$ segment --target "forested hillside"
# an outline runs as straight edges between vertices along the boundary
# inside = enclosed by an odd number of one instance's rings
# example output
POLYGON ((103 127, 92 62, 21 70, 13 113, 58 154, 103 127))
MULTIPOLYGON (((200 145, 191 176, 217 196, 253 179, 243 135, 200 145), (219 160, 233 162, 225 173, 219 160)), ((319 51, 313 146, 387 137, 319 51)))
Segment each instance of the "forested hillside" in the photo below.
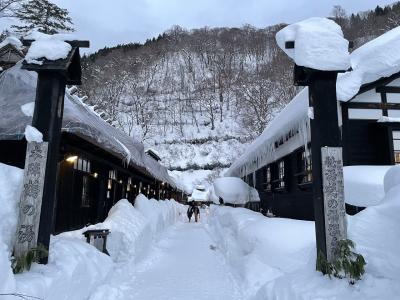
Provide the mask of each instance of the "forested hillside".
MULTIPOLYGON (((104 49, 84 58, 84 81, 82 93, 88 96, 88 100, 107 121, 156 149, 167 166, 174 170, 195 170, 200 169, 217 170, 228 167, 254 137, 260 134, 268 122, 299 90, 292 85, 292 64, 276 45, 275 34, 284 24, 261 29, 246 25, 240 28, 202 28, 189 31, 177 26, 143 44, 130 44, 104 49)), ((377 7, 373 10, 348 16, 340 6, 334 6, 332 16, 342 27, 347 39, 353 41, 356 48, 375 37, 400 24, 400 3, 385 7, 377 7)))

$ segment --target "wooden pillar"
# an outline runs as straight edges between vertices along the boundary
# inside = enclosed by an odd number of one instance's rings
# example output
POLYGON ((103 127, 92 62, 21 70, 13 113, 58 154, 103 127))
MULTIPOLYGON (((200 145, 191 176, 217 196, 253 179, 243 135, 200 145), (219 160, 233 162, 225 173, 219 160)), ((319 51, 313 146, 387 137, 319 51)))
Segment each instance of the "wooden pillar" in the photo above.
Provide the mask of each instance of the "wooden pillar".
POLYGON ((325 218, 322 172, 321 147, 337 147, 341 145, 341 141, 338 123, 336 89, 336 84, 337 72, 328 72, 316 71, 311 74, 309 85, 309 104, 313 109, 314 117, 311 121, 311 147, 312 155, 313 193, 314 211, 317 249, 317 251, 327 257, 325 218))
MULTIPOLYGON (((15 257, 22 257, 33 247, 40 244, 49 249, 50 235, 54 232, 55 222, 57 174, 64 102, 65 88, 67 84, 81 84, 81 72, 79 47, 88 47, 90 42, 80 41, 70 41, 71 50, 67 58, 55 61, 50 61, 43 59, 41 64, 29 64, 25 61, 22 68, 32 71, 36 71, 38 75, 35 104, 32 125, 43 134, 43 142, 39 143, 35 142, 28 143, 24 175, 24 184, 20 202, 17 230, 17 238, 15 244, 15 257)), ((32 41, 25 41, 24 45, 29 46, 32 41)), ((47 257, 40 262, 47 264, 47 257)))
POLYGON ((313 112, 313 116, 310 121, 311 129, 312 168, 313 182, 313 197, 317 253, 323 256, 331 262, 334 258, 334 251, 338 240, 346 238, 346 227, 343 186, 343 164, 341 142, 341 136, 338 123, 338 112, 336 90, 336 83, 338 71, 324 71, 316 70, 304 67, 295 66, 295 84, 309 87, 309 105, 313 112))
POLYGON ((56 200, 57 170, 62 121, 64 102, 64 98, 66 83, 65 77, 56 72, 39 72, 34 114, 32 122, 32 126, 38 129, 43 135, 43 141, 48 142, 48 148, 47 161, 44 181, 41 214, 39 226, 38 239, 38 244, 41 244, 48 249, 50 240, 50 236, 54 229, 54 218, 56 206, 56 200))

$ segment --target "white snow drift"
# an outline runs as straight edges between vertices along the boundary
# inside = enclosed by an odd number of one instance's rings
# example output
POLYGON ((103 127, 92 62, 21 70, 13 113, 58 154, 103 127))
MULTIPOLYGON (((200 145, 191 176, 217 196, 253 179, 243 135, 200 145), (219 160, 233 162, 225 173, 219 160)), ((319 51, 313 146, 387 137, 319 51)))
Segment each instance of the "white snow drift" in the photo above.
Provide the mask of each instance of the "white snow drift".
MULTIPOLYGON (((107 218, 104 222, 79 230, 65 233, 51 237, 49 261, 47 265, 33 264, 30 271, 16 275, 12 274, 10 259, 17 224, 18 206, 22 182, 23 170, 5 165, 0 163, 0 207, 0 293, 20 293, 48 300, 87 299, 94 290, 103 284, 105 280, 116 264, 130 260, 139 260, 145 256, 148 249, 161 232, 177 221, 183 213, 182 205, 172 200, 161 201, 149 200, 142 195, 137 196, 135 208, 126 200, 121 200, 111 209, 107 218), (106 228, 111 230, 107 246, 111 258, 85 242, 82 232, 89 228, 106 228)), ((13 297, 3 299, 16 299, 13 297)))

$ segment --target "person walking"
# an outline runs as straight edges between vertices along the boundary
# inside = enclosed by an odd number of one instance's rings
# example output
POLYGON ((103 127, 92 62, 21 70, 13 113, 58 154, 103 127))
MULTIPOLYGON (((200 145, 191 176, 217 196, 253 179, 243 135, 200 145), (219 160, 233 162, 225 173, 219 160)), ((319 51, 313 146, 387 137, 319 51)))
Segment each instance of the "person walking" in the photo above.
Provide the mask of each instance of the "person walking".
POLYGON ((193 209, 193 212, 195 216, 195 222, 198 222, 200 217, 200 210, 198 206, 196 204, 193 209))
POLYGON ((187 215, 189 222, 190 223, 192 215, 193 215, 194 209, 193 210, 194 205, 194 201, 191 201, 189 204, 188 210, 187 211, 187 215))

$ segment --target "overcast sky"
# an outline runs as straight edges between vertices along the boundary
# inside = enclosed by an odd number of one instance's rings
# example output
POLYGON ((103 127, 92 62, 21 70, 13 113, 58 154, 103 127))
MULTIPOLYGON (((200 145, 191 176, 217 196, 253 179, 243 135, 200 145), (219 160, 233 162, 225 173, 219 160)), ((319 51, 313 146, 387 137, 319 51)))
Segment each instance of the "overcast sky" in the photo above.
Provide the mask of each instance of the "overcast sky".
POLYGON ((50 0, 60 6, 69 10, 75 24, 76 32, 80 38, 88 39, 92 42, 91 52, 106 45, 111 46, 119 43, 136 42, 142 42, 163 32, 173 25, 179 25, 189 29, 207 26, 211 27, 220 26, 240 26, 247 23, 259 27, 263 27, 284 22, 288 23, 314 16, 328 16, 332 9, 333 5, 338 4, 344 7, 348 13, 361 11, 374 8, 378 5, 393 3, 395 1, 373 0, 243 0, 112 0, 50 0))

